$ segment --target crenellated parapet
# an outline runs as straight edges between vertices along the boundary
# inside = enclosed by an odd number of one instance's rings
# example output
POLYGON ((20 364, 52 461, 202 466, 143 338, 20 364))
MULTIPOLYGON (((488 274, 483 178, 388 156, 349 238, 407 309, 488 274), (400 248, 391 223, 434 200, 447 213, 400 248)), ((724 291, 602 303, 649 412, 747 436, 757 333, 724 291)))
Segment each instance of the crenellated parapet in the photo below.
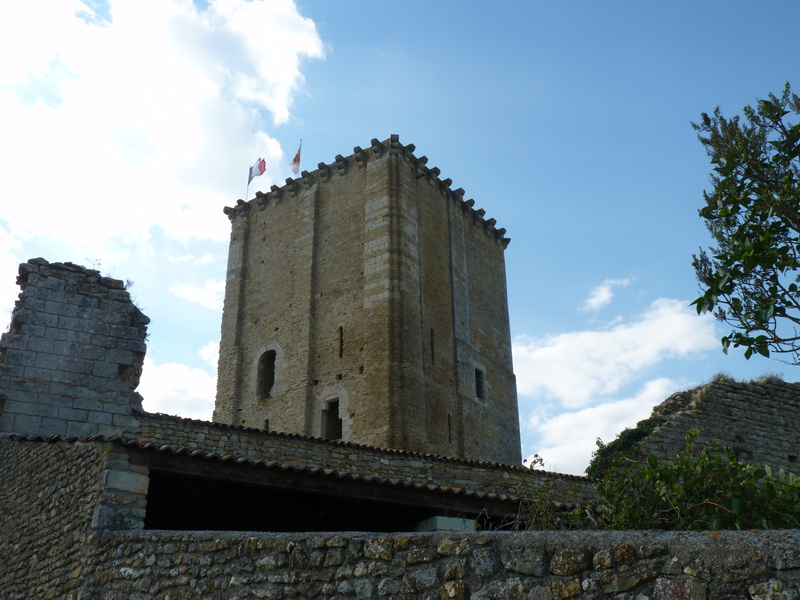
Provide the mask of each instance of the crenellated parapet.
POLYGON ((344 177, 350 170, 368 166, 369 162, 378 160, 389 154, 402 158, 406 164, 413 168, 417 179, 423 180, 429 185, 436 188, 445 201, 451 202, 461 210, 465 217, 471 219, 475 225, 482 225, 487 235, 492 236, 506 248, 511 240, 506 235, 506 228, 498 228, 496 219, 486 217, 485 209, 476 208, 474 199, 465 199, 465 192, 462 188, 452 189, 452 180, 448 178, 442 179, 440 168, 427 166, 428 160, 426 156, 417 157, 414 153, 416 148, 414 144, 402 145, 397 134, 392 134, 389 139, 382 142, 375 138, 372 139, 368 148, 354 147, 353 154, 347 157, 338 154, 331 164, 320 163, 314 172, 302 171, 299 178, 287 178, 283 186, 272 185, 269 192, 256 191, 255 198, 248 201, 239 199, 234 207, 224 207, 224 213, 232 220, 239 216, 246 216, 253 209, 265 210, 268 206, 295 197, 305 189, 309 189, 318 183, 326 183, 333 177, 344 177))

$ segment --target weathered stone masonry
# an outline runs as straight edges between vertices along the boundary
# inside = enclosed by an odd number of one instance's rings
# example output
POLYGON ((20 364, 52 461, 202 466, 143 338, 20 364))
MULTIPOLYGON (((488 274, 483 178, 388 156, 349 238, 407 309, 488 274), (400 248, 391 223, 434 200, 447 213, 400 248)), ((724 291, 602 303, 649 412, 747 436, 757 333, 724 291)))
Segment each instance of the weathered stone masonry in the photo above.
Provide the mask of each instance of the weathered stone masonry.
POLYGON ((413 144, 403 145, 395 135, 324 165, 264 194, 226 210, 232 225, 221 340, 215 421, 391 448, 511 464, 521 462, 515 380, 513 374, 504 262, 505 232, 447 179, 441 179, 439 169, 426 167, 427 157, 415 157, 413 144))
POLYGON ((146 327, 149 321, 133 304, 121 281, 101 276, 99 272, 68 263, 49 263, 43 259, 33 259, 20 266, 18 282, 22 290, 9 329, 0 340, 0 431, 47 435, 85 436, 135 431, 139 424, 132 411, 141 409, 141 397, 134 391, 138 384, 145 352, 146 327))
POLYGON ((653 416, 661 417, 666 421, 639 444, 643 452, 670 459, 685 445, 685 435, 692 429, 700 430, 697 442, 719 441, 734 450, 742 461, 760 466, 769 465, 776 471, 781 468, 797 473, 800 469, 800 383, 788 383, 776 378, 764 378, 750 382, 737 382, 729 378, 721 377, 709 383, 687 391, 674 394, 653 410, 653 416))

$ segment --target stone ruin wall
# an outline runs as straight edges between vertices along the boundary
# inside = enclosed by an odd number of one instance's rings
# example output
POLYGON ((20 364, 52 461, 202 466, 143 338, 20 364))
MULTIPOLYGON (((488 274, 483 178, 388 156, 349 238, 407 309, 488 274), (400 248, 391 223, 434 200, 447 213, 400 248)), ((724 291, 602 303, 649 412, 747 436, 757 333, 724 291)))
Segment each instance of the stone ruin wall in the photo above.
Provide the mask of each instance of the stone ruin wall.
POLYGON ((800 531, 704 532, 496 532, 419 534, 335 533, 280 534, 249 532, 170 531, 125 529, 126 523, 103 520, 104 507, 142 493, 141 479, 120 477, 118 469, 124 458, 116 455, 110 443, 71 443, 21 442, 3 438, 0 447, 0 537, 0 588, 4 599, 207 600, 272 598, 451 600, 511 599, 560 600, 575 598, 590 600, 796 600, 800 586, 800 531))
POLYGON ((759 466, 769 465, 776 471, 781 468, 800 474, 798 459, 800 452, 800 383, 788 383, 776 378, 764 378, 750 382, 737 382, 728 378, 720 377, 711 382, 688 391, 676 393, 654 409, 652 415, 665 419, 664 423, 640 443, 639 447, 643 452, 667 459, 673 458, 685 445, 685 436, 691 429, 700 429, 700 434, 695 441, 706 442, 717 440, 733 449, 741 461, 759 466))
POLYGON ((145 341, 148 319, 131 301, 122 281, 101 276, 99 272, 68 263, 50 263, 40 258, 20 264, 18 282, 22 290, 16 304, 9 329, 0 339, 0 434, 16 432, 32 434, 72 436, 109 435, 137 430, 138 422, 131 411, 141 408, 141 398, 136 392, 146 348, 145 341))

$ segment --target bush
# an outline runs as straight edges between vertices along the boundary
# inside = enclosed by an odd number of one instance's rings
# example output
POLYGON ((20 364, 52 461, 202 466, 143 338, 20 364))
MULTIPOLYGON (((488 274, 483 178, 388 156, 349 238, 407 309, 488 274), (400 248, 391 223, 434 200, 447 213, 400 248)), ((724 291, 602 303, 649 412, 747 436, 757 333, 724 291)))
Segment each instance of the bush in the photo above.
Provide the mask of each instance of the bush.
POLYGON ((584 512, 586 524, 609 529, 713 529, 800 528, 800 483, 795 475, 782 470, 774 478, 770 467, 760 468, 741 462, 732 450, 716 443, 701 447, 692 441, 697 432, 688 433, 686 446, 672 462, 661 461, 652 455, 645 458, 631 453, 618 459, 614 466, 608 470, 598 488, 603 499, 584 512))

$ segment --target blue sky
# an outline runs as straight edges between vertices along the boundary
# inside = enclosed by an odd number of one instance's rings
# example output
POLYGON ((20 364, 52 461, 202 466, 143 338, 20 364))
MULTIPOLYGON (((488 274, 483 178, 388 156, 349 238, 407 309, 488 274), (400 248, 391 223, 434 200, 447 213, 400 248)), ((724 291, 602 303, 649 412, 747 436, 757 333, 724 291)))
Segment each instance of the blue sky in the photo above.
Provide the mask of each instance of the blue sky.
POLYGON ((396 132, 487 211, 512 238, 506 258, 524 457, 539 452, 551 470, 581 473, 599 436, 607 441, 643 417, 669 394, 702 383, 721 371, 746 380, 767 372, 798 380, 798 368, 772 360, 721 354, 718 339, 725 331, 712 320, 695 316, 687 304, 697 295, 690 255, 710 240, 697 215, 711 167, 689 123, 718 105, 728 115, 798 79, 797 42, 800 7, 796 2, 668 2, 512 1, 496 4, 474 2, 256 1, 122 0, 98 1, 31 0, 6 7, 0 29, 0 310, 8 318, 18 290, 14 283, 17 264, 33 256, 84 264, 133 283, 132 295, 152 320, 147 361, 140 390, 149 409, 209 419, 214 395, 215 364, 229 225, 221 209, 244 195, 247 169, 259 156, 267 159, 267 173, 253 182, 250 192, 284 182, 300 137, 303 141, 303 170, 396 132))

